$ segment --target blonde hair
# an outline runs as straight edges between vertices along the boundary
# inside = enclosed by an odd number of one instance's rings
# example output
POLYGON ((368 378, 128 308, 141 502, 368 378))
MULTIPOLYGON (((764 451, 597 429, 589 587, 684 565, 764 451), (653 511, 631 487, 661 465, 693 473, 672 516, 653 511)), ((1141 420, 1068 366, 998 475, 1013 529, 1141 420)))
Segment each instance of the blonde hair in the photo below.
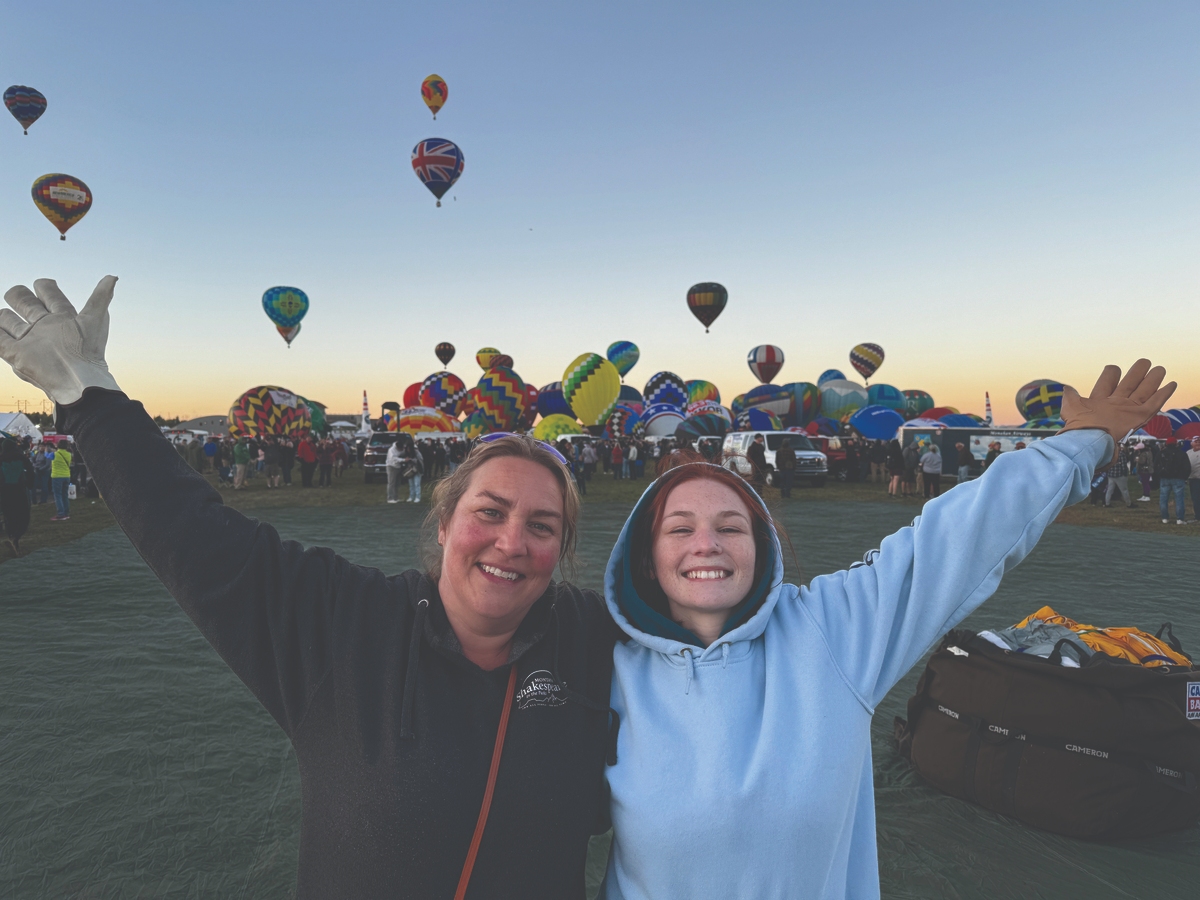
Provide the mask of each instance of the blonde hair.
POLYGON ((442 548, 437 541, 439 527, 447 525, 477 470, 492 460, 509 457, 529 460, 546 468, 557 480, 563 499, 563 523, 559 562, 564 571, 573 576, 576 568, 576 547, 580 500, 572 473, 555 455, 530 436, 513 434, 485 443, 477 443, 453 473, 436 484, 432 493, 432 504, 423 526, 422 556, 428 576, 435 581, 440 577, 442 562, 442 548))

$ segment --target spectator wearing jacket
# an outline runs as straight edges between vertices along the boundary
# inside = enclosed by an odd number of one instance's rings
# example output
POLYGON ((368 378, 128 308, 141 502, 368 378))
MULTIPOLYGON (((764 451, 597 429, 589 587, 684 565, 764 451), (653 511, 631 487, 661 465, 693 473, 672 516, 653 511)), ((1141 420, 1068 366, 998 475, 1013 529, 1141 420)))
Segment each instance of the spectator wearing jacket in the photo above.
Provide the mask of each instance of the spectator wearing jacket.
POLYGON ((313 475, 317 465, 316 441, 314 436, 310 434, 301 440, 297 448, 296 457, 300 464, 302 487, 313 488, 313 475))
POLYGON ((268 488, 275 488, 281 486, 282 476, 282 469, 280 464, 281 450, 277 439, 268 439, 263 449, 265 463, 264 472, 268 488))
POLYGON ((1135 460, 1137 473, 1142 491, 1139 501, 1148 502, 1152 499, 1150 495, 1155 468, 1155 460, 1153 451, 1143 442, 1139 441, 1134 448, 1136 453, 1135 460))
POLYGON ((1107 485, 1104 498, 1104 506, 1109 508, 1114 492, 1119 492, 1124 499, 1127 507, 1132 508, 1133 504, 1128 485, 1128 457, 1124 448, 1119 446, 1116 459, 1107 470, 1107 485))
POLYGON ((936 444, 931 443, 929 447, 921 456, 921 469, 924 479, 924 497, 927 499, 940 496, 940 480, 942 472, 943 459, 936 444))
POLYGON ((872 483, 884 483, 888 482, 887 461, 887 448, 883 441, 876 440, 869 446, 868 457, 870 465, 870 477, 872 483))
POLYGON ((318 488, 331 487, 334 461, 334 446, 331 440, 325 439, 318 444, 316 450, 317 461, 319 468, 319 477, 318 488))
POLYGON ((746 453, 746 457, 751 466, 751 483, 760 494, 764 486, 767 467, 765 455, 765 440, 762 434, 756 434, 746 453))
POLYGON ((251 459, 250 447, 246 438, 241 436, 235 444, 233 449, 234 475, 234 490, 244 489, 247 475, 247 469, 251 459))
POLYGON ((34 451, 31 462, 34 472, 34 481, 35 493, 34 502, 40 505, 45 504, 50 499, 50 476, 52 460, 52 453, 48 444, 42 444, 34 451))
POLYGON ((614 480, 622 479, 627 473, 625 467, 624 454, 622 446, 619 442, 614 442, 612 446, 610 457, 614 480))
POLYGON ((1162 524, 1169 524, 1169 500, 1174 495, 1177 526, 1186 524, 1185 485, 1191 474, 1191 461, 1175 438, 1168 438, 1158 465, 1160 488, 1160 511, 1162 524))
POLYGON ((422 478, 425 470, 425 460, 418 452, 411 448, 406 448, 401 471, 401 475, 408 480, 409 493, 408 502, 420 503, 421 499, 422 478))
POLYGON ((62 441, 57 444, 54 453, 51 464, 51 481, 53 494, 56 504, 56 514, 50 521, 64 521, 69 519, 69 486, 71 482, 71 468, 73 460, 73 447, 70 442, 62 441))
POLYGON ((888 492, 890 496, 900 496, 905 469, 904 455, 899 440, 893 438, 887 445, 887 463, 889 479, 888 492))
POLYGON ((403 478, 402 471, 405 467, 404 454, 398 440, 389 447, 385 461, 385 468, 387 476, 387 503, 392 504, 399 503, 399 485, 403 478))
POLYGON ((914 441, 904 447, 902 454, 904 464, 903 497, 911 496, 915 493, 916 479, 920 463, 920 446, 914 441))
POLYGON ((790 498, 796 466, 796 454, 792 447, 790 438, 785 437, 782 441, 779 448, 776 452, 775 463, 776 471, 779 478, 779 485, 782 497, 790 498))

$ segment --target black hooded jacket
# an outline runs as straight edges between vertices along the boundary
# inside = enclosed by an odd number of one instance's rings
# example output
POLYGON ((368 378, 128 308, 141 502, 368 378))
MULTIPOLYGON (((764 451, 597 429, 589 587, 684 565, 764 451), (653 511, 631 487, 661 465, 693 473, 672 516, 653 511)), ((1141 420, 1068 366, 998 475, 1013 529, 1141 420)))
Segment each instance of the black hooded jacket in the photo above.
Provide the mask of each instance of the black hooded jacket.
POLYGON ((608 705, 615 632, 599 595, 554 583, 529 611, 515 637, 511 663, 487 673, 463 657, 433 582, 415 570, 395 576, 351 564, 331 551, 281 540, 274 528, 223 506, 220 495, 176 454, 140 405, 117 392, 89 389, 80 402, 60 410, 59 430, 74 435, 111 510, 135 547, 200 631, 286 732, 295 746, 301 778, 303 807, 297 897, 302 898, 452 898, 480 809, 511 664, 517 666, 517 690, 489 817, 467 896, 474 898, 582 898, 588 837, 608 826, 603 770, 616 736, 608 705))

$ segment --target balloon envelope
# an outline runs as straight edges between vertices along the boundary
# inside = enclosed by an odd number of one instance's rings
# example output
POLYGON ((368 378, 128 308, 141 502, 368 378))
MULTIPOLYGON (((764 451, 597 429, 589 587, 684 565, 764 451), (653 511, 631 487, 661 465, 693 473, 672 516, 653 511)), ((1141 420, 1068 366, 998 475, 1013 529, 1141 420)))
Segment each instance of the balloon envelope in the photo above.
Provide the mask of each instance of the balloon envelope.
POLYGON ((493 365, 481 378, 475 387, 468 393, 475 409, 471 416, 482 415, 488 426, 488 431, 512 431, 518 426, 526 409, 527 399, 524 382, 511 368, 493 365))
POLYGON ((448 97, 448 89, 444 80, 436 74, 431 74, 424 79, 421 86, 422 99, 430 110, 435 120, 438 112, 444 105, 448 97))
POLYGON ((783 389, 788 392, 790 399, 789 407, 785 417, 785 424, 793 426, 801 426, 807 424, 819 412, 820 398, 819 388, 814 384, 807 382, 798 382, 784 385, 783 389))
POLYGON ((408 408, 415 407, 420 405, 420 394, 423 386, 423 382, 415 382, 407 387, 404 392, 402 397, 403 407, 408 408))
POLYGON ((690 416, 676 427, 675 437, 689 442, 703 436, 723 436, 730 430, 730 423, 720 416, 709 414, 690 416))
POLYGON ((535 439, 547 442, 552 444, 564 435, 578 435, 584 433, 582 428, 574 418, 566 415, 553 414, 542 418, 533 431, 535 439))
POLYGON ((904 417, 897 411, 887 407, 876 405, 868 405, 858 410, 850 416, 848 424, 855 429, 865 438, 869 440, 890 440, 894 438, 898 430, 904 423, 904 417))
POLYGON ((822 386, 825 382, 833 380, 846 380, 844 375, 841 371, 834 369, 830 369, 825 371, 818 377, 817 384, 818 386, 822 386))
POLYGON ((475 357, 477 364, 485 371, 490 368, 494 359, 500 355, 500 351, 492 347, 484 347, 479 350, 475 357))
POLYGON ((618 404, 627 406, 641 414, 645 406, 643 397, 640 391, 629 385, 623 384, 618 395, 618 404))
POLYGON ((623 407, 618 405, 610 415, 605 426, 604 436, 609 439, 632 436, 641 422, 640 415, 627 407, 623 407))
POLYGON ((724 309, 728 299, 728 292, 723 286, 717 283, 697 283, 690 288, 687 295, 687 305, 692 313, 705 327, 707 333, 711 325, 724 309))
POLYGON ((840 421, 862 407, 867 405, 868 395, 866 388, 854 382, 838 379, 826 381, 821 387, 821 415, 840 421))
POLYGON ((959 414, 959 410, 955 408, 947 406, 937 406, 926 410, 921 414, 926 418, 940 420, 945 416, 950 415, 955 415, 959 414))
POLYGON ((900 390, 888 384, 877 383, 868 387, 868 405, 877 405, 898 411, 903 415, 907 408, 906 398, 900 390))
POLYGON ((739 413, 735 421, 735 431, 778 431, 783 430, 783 425, 779 417, 763 409, 757 408, 748 408, 739 413))
POLYGON ((562 383, 564 398, 578 419, 586 426, 601 426, 606 423, 616 404, 621 385, 620 376, 615 366, 606 359, 594 353, 585 353, 574 359, 564 372, 562 383))
POLYGON ((745 396, 744 409, 759 408, 778 416, 782 419, 788 415, 791 409, 793 400, 792 394, 785 387, 769 384, 764 384, 749 391, 745 396))
POLYGON ((526 407, 521 419, 521 427, 528 429, 532 427, 538 415, 538 405, 539 391, 535 386, 530 383, 525 383, 526 403, 526 407))
POLYGON ((396 429, 392 429, 403 433, 414 434, 425 432, 435 432, 446 433, 460 431, 459 422, 442 411, 430 407, 418 406, 402 410, 398 416, 396 429))
POLYGON ((1180 440, 1189 440, 1200 436, 1200 420, 1193 422, 1188 422, 1180 426, 1174 433, 1174 437, 1180 440))
POLYGON ((730 407, 732 413, 735 417, 739 413, 745 408, 746 394, 745 393, 737 395, 731 402, 730 407))
POLYGON ((42 213, 60 232, 61 239, 65 240, 66 232, 88 213, 92 204, 92 195, 87 185, 78 178, 60 173, 52 173, 40 177, 33 184, 31 193, 36 206, 42 213))
POLYGON ((862 343, 855 346, 850 352, 850 360, 852 365, 865 379, 869 379, 884 361, 884 352, 881 346, 871 343, 862 343))
POLYGON ((1142 428, 1153 437, 1161 439, 1165 439, 1172 436, 1173 430, 1171 420, 1165 415, 1158 413, 1147 422, 1142 428))
POLYGON ((606 357, 616 368, 622 378, 635 366, 640 357, 639 347, 628 341, 616 341, 607 348, 606 357))
POLYGON ((284 388, 272 385, 266 385, 250 389, 238 397, 230 408, 228 416, 229 435, 233 437, 250 436, 285 435, 302 438, 312 428, 312 418, 309 406, 302 398, 284 388))
POLYGON ((657 405, 666 404, 674 406, 681 414, 686 408, 688 401, 688 392, 685 381, 673 372, 661 371, 651 377, 646 384, 643 391, 646 407, 657 405))
POLYGON ((976 418, 967 414, 953 413, 939 417, 938 420, 948 427, 955 428, 977 428, 980 424, 976 418))
POLYGON ((935 402, 932 396, 923 390, 911 389, 902 391, 905 401, 905 418, 912 419, 922 416, 929 410, 934 408, 935 402))
POLYGON ((1164 411, 1164 414, 1171 420, 1173 427, 1177 430, 1187 424, 1200 422, 1200 412, 1191 408, 1182 409, 1178 408, 1164 411))
POLYGON ((1048 379, 1040 379, 1028 383, 1018 390, 1014 400, 1018 412, 1026 419, 1030 418, 1025 409, 1025 405, 1027 398, 1043 385, 1048 385, 1054 383, 1048 379))
POLYGON ((711 382, 704 380, 690 380, 685 383, 687 391, 689 405, 705 401, 712 401, 720 403, 720 394, 718 388, 711 382))
POLYGON ((1024 410, 1024 414, 1027 419, 1042 418, 1060 418, 1064 388, 1063 384, 1045 380, 1026 396, 1024 410))
POLYGON ((435 346, 435 354, 443 366, 448 366, 455 355, 456 351, 455 347, 450 342, 441 342, 435 346))
POLYGON ((562 382, 554 382, 542 387, 539 391, 537 402, 538 411, 544 417, 556 415, 562 415, 574 419, 575 415, 563 394, 562 382))
POLYGON ((267 316, 278 326, 289 328, 299 325, 309 309, 309 300, 305 292, 297 288, 284 286, 276 286, 265 291, 262 298, 263 309, 267 316))
POLYGON ((441 205, 441 199, 461 175, 464 167, 464 157, 457 145, 450 141, 440 138, 431 138, 419 142, 414 148, 412 155, 412 166, 419 179, 438 200, 437 206, 441 205))
POLYGON ((645 434, 652 436, 668 436, 674 434, 678 425, 684 421, 684 417, 677 406, 665 403, 647 406, 642 418, 645 425, 645 434))
POLYGON ((782 367, 784 363, 784 353, 778 346, 764 344, 753 348, 749 353, 747 359, 748 366, 759 381, 764 384, 770 383, 782 367))
POLYGON ((301 330, 302 326, 298 324, 291 328, 283 326, 276 325, 276 330, 285 341, 289 347, 292 341, 297 337, 301 330))
POLYGON ((467 389, 464 382, 456 374, 446 371, 429 375, 421 384, 417 399, 418 405, 436 409, 455 418, 461 414, 467 398, 467 389))
POLYGON ((45 111, 47 104, 45 96, 35 89, 24 85, 13 85, 6 89, 3 96, 6 107, 23 128, 24 132, 28 134, 28 129, 45 111))

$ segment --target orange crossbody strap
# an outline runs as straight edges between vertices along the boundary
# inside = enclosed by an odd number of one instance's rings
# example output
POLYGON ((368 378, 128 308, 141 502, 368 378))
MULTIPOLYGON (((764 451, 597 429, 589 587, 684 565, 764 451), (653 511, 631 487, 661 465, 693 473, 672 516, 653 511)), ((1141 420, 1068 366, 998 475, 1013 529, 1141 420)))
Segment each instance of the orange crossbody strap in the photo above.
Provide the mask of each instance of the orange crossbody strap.
POLYGON ((514 663, 510 670, 505 701, 496 737, 485 793, 472 839, 455 894, 455 900, 464 900, 466 892, 489 814, 515 691, 517 668, 514 663))

